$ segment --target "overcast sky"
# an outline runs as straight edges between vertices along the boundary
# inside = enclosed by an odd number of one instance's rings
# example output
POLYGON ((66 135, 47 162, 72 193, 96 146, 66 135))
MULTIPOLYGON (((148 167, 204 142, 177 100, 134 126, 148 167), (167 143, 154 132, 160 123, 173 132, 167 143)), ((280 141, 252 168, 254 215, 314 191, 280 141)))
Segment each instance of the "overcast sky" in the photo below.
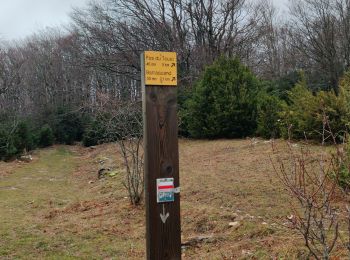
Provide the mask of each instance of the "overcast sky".
POLYGON ((67 24, 69 20, 69 14, 73 7, 84 7, 88 2, 88 0, 0 0, 0 39, 10 40, 23 38, 47 27, 60 26, 63 24, 67 24))
MULTIPOLYGON (((72 7, 84 7, 90 0, 0 0, 0 39, 7 40, 21 39, 47 27, 60 26, 69 23, 69 14, 72 10, 72 7)), ((289 0, 272 0, 275 4, 282 7, 289 0)))

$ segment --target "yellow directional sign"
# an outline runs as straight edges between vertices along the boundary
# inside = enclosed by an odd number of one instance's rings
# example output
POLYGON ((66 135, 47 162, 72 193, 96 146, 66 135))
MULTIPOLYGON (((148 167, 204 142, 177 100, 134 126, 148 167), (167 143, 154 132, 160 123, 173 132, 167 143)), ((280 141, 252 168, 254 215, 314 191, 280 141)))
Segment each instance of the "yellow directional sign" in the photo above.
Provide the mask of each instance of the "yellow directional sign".
POLYGON ((145 71, 145 85, 160 85, 177 86, 177 60, 175 52, 170 52, 148 51, 144 51, 145 71))

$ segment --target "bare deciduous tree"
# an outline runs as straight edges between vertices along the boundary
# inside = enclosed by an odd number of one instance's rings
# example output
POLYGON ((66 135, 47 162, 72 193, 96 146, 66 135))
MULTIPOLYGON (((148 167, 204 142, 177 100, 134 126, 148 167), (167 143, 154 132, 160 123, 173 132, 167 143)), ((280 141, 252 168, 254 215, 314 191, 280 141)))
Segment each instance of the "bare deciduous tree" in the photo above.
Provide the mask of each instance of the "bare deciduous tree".
POLYGON ((348 68, 349 64, 349 37, 350 31, 349 22, 350 6, 348 0, 298 0, 293 2, 291 13, 293 18, 293 22, 290 26, 292 31, 293 46, 304 56, 302 63, 310 71, 317 74, 316 78, 323 74, 323 82, 329 89, 333 89, 338 93, 338 81, 344 70, 348 68))
POLYGON ((143 138, 141 103, 140 101, 130 102, 132 101, 122 101, 109 98, 107 95, 99 94, 96 104, 94 107, 95 114, 105 120, 99 120, 99 124, 104 124, 101 128, 106 129, 105 134, 105 141, 116 142, 119 147, 119 151, 124 163, 125 169, 125 179, 123 183, 128 193, 130 201, 133 205, 139 205, 142 201, 144 190, 144 171, 143 138))

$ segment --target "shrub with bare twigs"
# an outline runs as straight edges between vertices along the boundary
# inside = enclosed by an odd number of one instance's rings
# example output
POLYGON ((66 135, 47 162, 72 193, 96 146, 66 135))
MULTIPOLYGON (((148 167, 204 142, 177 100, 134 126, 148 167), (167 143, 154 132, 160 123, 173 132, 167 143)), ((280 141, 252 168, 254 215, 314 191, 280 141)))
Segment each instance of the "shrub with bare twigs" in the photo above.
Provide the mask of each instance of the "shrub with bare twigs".
POLYGON ((143 146, 142 111, 141 102, 137 100, 133 101, 124 101, 113 100, 104 95, 100 95, 97 104, 94 108, 94 113, 101 118, 105 118, 101 121, 104 135, 104 141, 110 141, 117 142, 121 156, 122 156, 124 163, 126 175, 123 184, 127 190, 130 201, 133 205, 137 205, 141 203, 144 191, 144 167, 143 146))
MULTIPOLYGON (((324 146, 327 140, 333 140, 335 147, 335 152, 329 153, 324 149, 320 152, 311 152, 309 144, 301 145, 299 149, 289 141, 287 142, 288 148, 286 157, 274 146, 274 155, 271 160, 275 173, 297 203, 296 206, 292 206, 293 214, 289 219, 292 223, 292 227, 301 233, 311 256, 317 259, 330 259, 331 254, 340 236, 340 231, 341 222, 344 218, 344 209, 339 202, 339 196, 342 192, 339 186, 339 177, 345 162, 345 156, 344 149, 336 144, 336 139, 330 128, 326 115, 324 114, 322 137, 322 145, 324 146)), ((349 210, 345 219, 350 220, 349 210)), ((347 247, 350 248, 348 243, 347 247)))

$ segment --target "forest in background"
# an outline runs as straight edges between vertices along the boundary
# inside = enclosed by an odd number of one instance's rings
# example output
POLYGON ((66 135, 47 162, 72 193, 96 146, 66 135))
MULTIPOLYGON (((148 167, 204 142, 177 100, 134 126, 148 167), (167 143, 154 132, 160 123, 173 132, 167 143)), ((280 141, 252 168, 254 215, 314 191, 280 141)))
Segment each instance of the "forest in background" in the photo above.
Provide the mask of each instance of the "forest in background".
POLYGON ((349 76, 346 72, 350 64, 350 0, 298 0, 291 3, 288 15, 284 15, 268 0, 255 1, 241 0, 102 0, 93 2, 85 9, 76 9, 71 14, 71 23, 65 30, 53 28, 34 35, 22 41, 8 43, 0 41, 0 159, 9 159, 25 151, 58 143, 72 144, 76 141, 83 141, 86 146, 122 138, 124 129, 123 122, 129 122, 135 128, 140 128, 140 54, 145 50, 176 51, 178 55, 179 87, 179 118, 181 135, 198 138, 227 138, 257 135, 267 138, 292 135, 289 130, 293 126, 292 137, 318 139, 325 118, 331 123, 334 132, 345 132, 349 120, 349 76))

